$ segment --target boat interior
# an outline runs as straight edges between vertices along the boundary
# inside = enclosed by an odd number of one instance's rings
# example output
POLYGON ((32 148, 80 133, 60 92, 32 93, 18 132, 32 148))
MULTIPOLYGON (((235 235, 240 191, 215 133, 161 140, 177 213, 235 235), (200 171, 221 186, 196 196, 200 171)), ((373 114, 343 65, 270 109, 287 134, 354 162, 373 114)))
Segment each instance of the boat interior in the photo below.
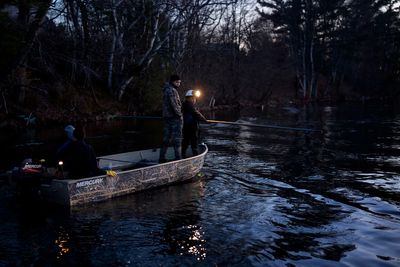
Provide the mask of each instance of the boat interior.
MULTIPOLYGON (((147 150, 135 151, 109 155, 101 156, 97 158, 99 166, 99 168, 104 169, 116 170, 120 171, 145 167, 159 164, 159 149, 149 149, 147 150)), ((166 156, 167 161, 172 161, 174 158, 174 151, 172 147, 169 147, 167 151, 166 156)), ((189 147, 186 154, 186 158, 193 157, 192 152, 189 147)), ((199 146, 199 151, 202 152, 202 146, 199 146)))

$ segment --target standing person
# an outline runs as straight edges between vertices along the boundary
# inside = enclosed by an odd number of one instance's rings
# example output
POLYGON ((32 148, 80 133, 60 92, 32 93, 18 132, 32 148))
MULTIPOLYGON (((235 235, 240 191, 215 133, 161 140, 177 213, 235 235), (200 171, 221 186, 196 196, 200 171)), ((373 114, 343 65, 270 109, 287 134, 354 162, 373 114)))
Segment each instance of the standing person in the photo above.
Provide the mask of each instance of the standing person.
POLYGON ((181 152, 182 130, 182 120, 183 122, 181 107, 181 103, 177 89, 180 87, 181 81, 178 75, 171 75, 169 83, 164 86, 163 91, 163 117, 164 121, 163 138, 162 146, 160 150, 159 162, 161 163, 166 162, 165 155, 171 140, 174 147, 175 156, 175 160, 181 159, 181 152))
POLYGON ((194 95, 194 91, 190 89, 186 92, 185 99, 182 107, 184 120, 183 129, 182 155, 183 159, 186 155, 186 151, 190 143, 193 155, 194 156, 198 154, 198 147, 199 125, 199 121, 207 122, 206 118, 199 111, 196 106, 196 96, 194 95))

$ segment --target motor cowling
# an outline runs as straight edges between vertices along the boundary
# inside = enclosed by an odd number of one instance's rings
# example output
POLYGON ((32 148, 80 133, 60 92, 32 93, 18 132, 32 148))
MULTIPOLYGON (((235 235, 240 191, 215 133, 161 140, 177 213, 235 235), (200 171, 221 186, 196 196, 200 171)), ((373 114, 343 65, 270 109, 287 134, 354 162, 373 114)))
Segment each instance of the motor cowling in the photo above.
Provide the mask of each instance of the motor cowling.
POLYGON ((26 159, 22 161, 19 167, 14 168, 12 175, 12 180, 15 185, 18 194, 27 195, 34 195, 38 194, 39 187, 44 173, 44 165, 40 162, 36 162, 31 159, 26 159))

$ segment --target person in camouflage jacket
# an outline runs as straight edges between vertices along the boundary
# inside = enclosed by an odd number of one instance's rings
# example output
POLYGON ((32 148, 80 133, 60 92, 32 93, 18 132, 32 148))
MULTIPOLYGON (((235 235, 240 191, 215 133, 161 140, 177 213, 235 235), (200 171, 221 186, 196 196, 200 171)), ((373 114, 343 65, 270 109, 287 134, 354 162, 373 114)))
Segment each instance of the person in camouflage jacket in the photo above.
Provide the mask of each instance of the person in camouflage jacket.
POLYGON ((169 145, 172 142, 174 148, 175 156, 175 160, 181 159, 182 126, 183 125, 182 108, 181 102, 177 90, 181 83, 181 81, 178 75, 172 75, 169 82, 163 89, 163 118, 164 122, 163 135, 163 139, 162 146, 160 150, 159 163, 166 162, 166 158, 165 155, 169 145))

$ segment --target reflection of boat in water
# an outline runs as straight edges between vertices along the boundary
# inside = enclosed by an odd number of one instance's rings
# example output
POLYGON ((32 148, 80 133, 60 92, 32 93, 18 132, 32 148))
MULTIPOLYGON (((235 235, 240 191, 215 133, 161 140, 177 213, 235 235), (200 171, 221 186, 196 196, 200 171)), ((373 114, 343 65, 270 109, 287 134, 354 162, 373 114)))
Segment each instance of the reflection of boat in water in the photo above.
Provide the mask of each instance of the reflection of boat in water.
MULTIPOLYGON (((69 239, 60 250, 70 247, 78 243, 82 255, 81 262, 88 262, 93 265, 93 254, 105 261, 109 259, 111 263, 107 265, 129 259, 133 263, 144 266, 161 265, 174 265, 167 259, 154 258, 154 250, 159 255, 182 255, 194 257, 200 257, 194 253, 201 250, 204 255, 206 248, 205 231, 202 226, 201 215, 203 204, 203 198, 206 192, 206 183, 203 178, 199 179, 196 178, 187 182, 159 188, 104 201, 100 203, 93 203, 62 208, 53 205, 49 205, 56 212, 65 211, 63 222, 69 222, 63 229, 69 239)), ((61 233, 57 235, 62 237, 66 235, 61 233)))
POLYGON ((199 204, 199 200, 204 196, 205 184, 203 179, 195 179, 188 182, 184 182, 168 186, 161 187, 136 194, 125 195, 111 200, 107 200, 100 203, 94 203, 83 205, 78 205, 72 206, 65 210, 69 216, 79 220, 81 219, 86 220, 88 217, 91 220, 98 218, 111 217, 117 220, 127 218, 153 216, 160 216, 164 218, 167 214, 186 215, 193 213, 193 210, 197 210, 199 204))
MULTIPOLYGON (((102 156, 98 158, 100 168, 106 168, 112 165, 116 175, 112 176, 104 175, 74 180, 72 179, 54 179, 49 182, 40 185, 41 196, 48 201, 71 206, 84 203, 95 202, 165 185, 184 181, 192 178, 199 173, 204 163, 204 159, 208 149, 206 145, 200 145, 200 154, 192 157, 160 164, 158 163, 159 149, 153 149, 102 156)), ((167 153, 167 157, 172 157, 172 151, 169 149, 170 156, 167 153)))

